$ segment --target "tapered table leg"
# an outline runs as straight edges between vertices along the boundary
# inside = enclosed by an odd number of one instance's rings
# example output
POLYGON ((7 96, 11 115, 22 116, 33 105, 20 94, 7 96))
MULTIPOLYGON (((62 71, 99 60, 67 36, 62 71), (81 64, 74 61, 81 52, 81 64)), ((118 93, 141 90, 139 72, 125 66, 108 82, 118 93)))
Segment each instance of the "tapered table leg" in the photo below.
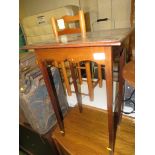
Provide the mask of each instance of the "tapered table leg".
POLYGON ((122 76, 122 72, 125 62, 125 48, 121 54, 119 64, 119 92, 118 107, 118 123, 122 122, 121 121, 122 113, 121 113, 123 106, 123 90, 124 80, 122 76))
POLYGON ((46 61, 38 61, 38 64, 41 70, 45 83, 47 88, 51 103, 52 103, 53 108, 56 115, 57 120, 60 130, 61 134, 62 133, 66 132, 64 130, 63 118, 61 112, 60 106, 59 103, 58 98, 54 84, 53 78, 51 72, 47 67, 46 61))
POLYGON ((107 101, 108 117, 108 123, 109 139, 109 147, 107 148, 109 151, 109 155, 113 155, 114 151, 114 122, 113 105, 113 76, 112 67, 113 69, 112 64, 113 64, 112 61, 113 60, 112 57, 112 48, 110 47, 105 47, 105 58, 106 56, 105 63, 105 69, 106 83, 107 97, 107 101))
POLYGON ((73 81, 73 83, 75 91, 78 104, 79 108, 79 111, 82 112, 82 97, 80 93, 79 92, 77 83, 76 79, 76 75, 74 69, 73 64, 71 61, 70 63, 71 74, 73 81))

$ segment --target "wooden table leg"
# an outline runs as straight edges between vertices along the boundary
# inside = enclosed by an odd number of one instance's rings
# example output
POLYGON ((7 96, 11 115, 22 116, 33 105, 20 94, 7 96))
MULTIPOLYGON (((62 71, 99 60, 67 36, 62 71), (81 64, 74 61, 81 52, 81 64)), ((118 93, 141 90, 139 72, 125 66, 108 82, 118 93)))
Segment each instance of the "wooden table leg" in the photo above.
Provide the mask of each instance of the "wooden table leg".
POLYGON ((105 69, 106 83, 107 97, 107 101, 108 117, 108 123, 109 139, 109 147, 107 148, 109 151, 109 155, 113 155, 114 151, 114 122, 113 105, 113 72, 112 70, 113 66, 111 65, 113 65, 112 61, 113 63, 112 52, 112 48, 110 47, 105 47, 105 58, 106 56, 105 63, 105 69))
POLYGON ((124 80, 122 76, 122 72, 125 62, 125 48, 121 54, 119 64, 119 92, 118 107, 118 123, 120 123, 122 115, 121 110, 122 112, 123 104, 123 90, 124 80))
POLYGON ((56 115, 57 120, 60 130, 61 134, 62 133, 66 132, 64 131, 64 127, 62 113, 59 111, 61 111, 57 95, 56 90, 54 84, 53 78, 51 73, 52 72, 47 69, 47 65, 45 61, 38 61, 38 64, 41 70, 45 83, 47 88, 51 103, 52 103, 53 108, 56 115), (49 76, 50 73, 50 78, 49 76))
POLYGON ((80 93, 79 92, 77 83, 76 78, 75 71, 74 70, 73 63, 70 62, 71 75, 73 80, 74 89, 75 89, 76 96, 79 108, 79 111, 82 112, 82 97, 80 93))
POLYGON ((87 83, 88 87, 89 95, 91 101, 95 100, 94 99, 94 93, 92 80, 91 75, 90 66, 90 62, 87 62, 85 63, 86 69, 87 83))

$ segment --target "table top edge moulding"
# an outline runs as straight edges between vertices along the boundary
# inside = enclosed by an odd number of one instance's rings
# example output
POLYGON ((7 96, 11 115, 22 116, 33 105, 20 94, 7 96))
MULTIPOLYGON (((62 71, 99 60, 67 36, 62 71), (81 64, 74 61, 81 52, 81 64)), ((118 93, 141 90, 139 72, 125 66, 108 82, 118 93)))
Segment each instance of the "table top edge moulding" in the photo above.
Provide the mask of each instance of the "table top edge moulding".
POLYGON ((29 45, 27 45, 21 48, 22 49, 39 49, 58 48, 67 48, 72 47, 72 48, 81 47, 85 47, 104 46, 120 46, 125 39, 130 35, 133 30, 133 28, 121 28, 119 29, 115 29, 105 30, 93 32, 87 32, 85 38, 82 38, 80 34, 63 35, 58 38, 60 40, 52 39, 48 41, 50 42, 39 42, 35 44, 29 45))

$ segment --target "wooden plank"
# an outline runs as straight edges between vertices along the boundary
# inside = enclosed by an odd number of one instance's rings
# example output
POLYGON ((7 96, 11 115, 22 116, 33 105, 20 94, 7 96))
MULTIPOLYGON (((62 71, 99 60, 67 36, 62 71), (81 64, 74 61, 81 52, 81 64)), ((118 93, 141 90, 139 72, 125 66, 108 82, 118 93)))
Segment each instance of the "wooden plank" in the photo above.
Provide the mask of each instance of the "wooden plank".
POLYGON ((62 30, 60 30, 58 31, 58 35, 64 35, 69 34, 80 33, 81 32, 80 28, 66 28, 62 30))
MULTIPOLYGON (((67 151, 63 154, 78 155, 108 155, 108 149, 107 151, 108 143, 108 126, 107 128, 108 116, 107 111, 106 111, 99 109, 86 106, 83 105, 83 112, 79 113, 78 107, 72 108, 64 119, 65 129, 66 132, 64 137, 59 133, 59 129, 57 127, 56 129, 53 133, 52 137, 59 143, 64 150, 62 151, 67 151)), ((134 155, 134 121, 123 116, 121 125, 119 126, 117 134, 116 139, 115 155, 134 155)))
POLYGON ((84 40, 79 34, 67 35, 66 36, 67 43, 63 44, 60 39, 59 42, 55 39, 52 40, 47 42, 48 43, 41 43, 33 45, 27 45, 19 49, 38 49, 55 48, 59 48, 66 47, 64 48, 77 47, 82 47, 107 46, 120 46, 125 39, 129 37, 129 36, 133 31, 135 29, 125 28, 120 28, 122 29, 105 30, 94 32, 88 32, 86 33, 86 37, 84 40))
POLYGON ((68 23, 73 22, 79 20, 79 15, 78 14, 74 16, 72 16, 66 15, 61 18, 62 19, 63 19, 65 23, 68 23))
POLYGON ((86 38, 86 28, 84 15, 83 10, 79 10, 80 26, 82 39, 83 38, 86 38))

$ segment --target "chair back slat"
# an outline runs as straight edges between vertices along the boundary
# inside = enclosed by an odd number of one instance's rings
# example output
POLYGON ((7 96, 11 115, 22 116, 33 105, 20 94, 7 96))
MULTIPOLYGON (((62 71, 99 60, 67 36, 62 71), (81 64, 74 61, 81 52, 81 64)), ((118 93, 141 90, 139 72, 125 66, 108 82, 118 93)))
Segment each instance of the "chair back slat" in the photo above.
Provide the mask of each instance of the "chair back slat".
POLYGON ((84 39, 86 35, 86 28, 85 23, 84 14, 82 10, 79 10, 79 13, 77 15, 73 16, 66 15, 61 18, 58 19, 63 19, 64 23, 71 23, 77 21, 79 21, 79 27, 73 28, 65 28, 61 30, 58 30, 57 20, 53 17, 51 19, 52 26, 54 35, 57 40, 58 36, 66 34, 70 34, 81 33, 81 35, 84 39))
POLYGON ((79 19, 79 14, 74 16, 69 16, 67 15, 62 17, 62 19, 63 19, 65 23, 69 23, 72 22, 80 20, 79 19))
POLYGON ((81 29, 79 28, 68 28, 58 31, 58 35, 72 34, 79 33, 81 32, 81 29))

